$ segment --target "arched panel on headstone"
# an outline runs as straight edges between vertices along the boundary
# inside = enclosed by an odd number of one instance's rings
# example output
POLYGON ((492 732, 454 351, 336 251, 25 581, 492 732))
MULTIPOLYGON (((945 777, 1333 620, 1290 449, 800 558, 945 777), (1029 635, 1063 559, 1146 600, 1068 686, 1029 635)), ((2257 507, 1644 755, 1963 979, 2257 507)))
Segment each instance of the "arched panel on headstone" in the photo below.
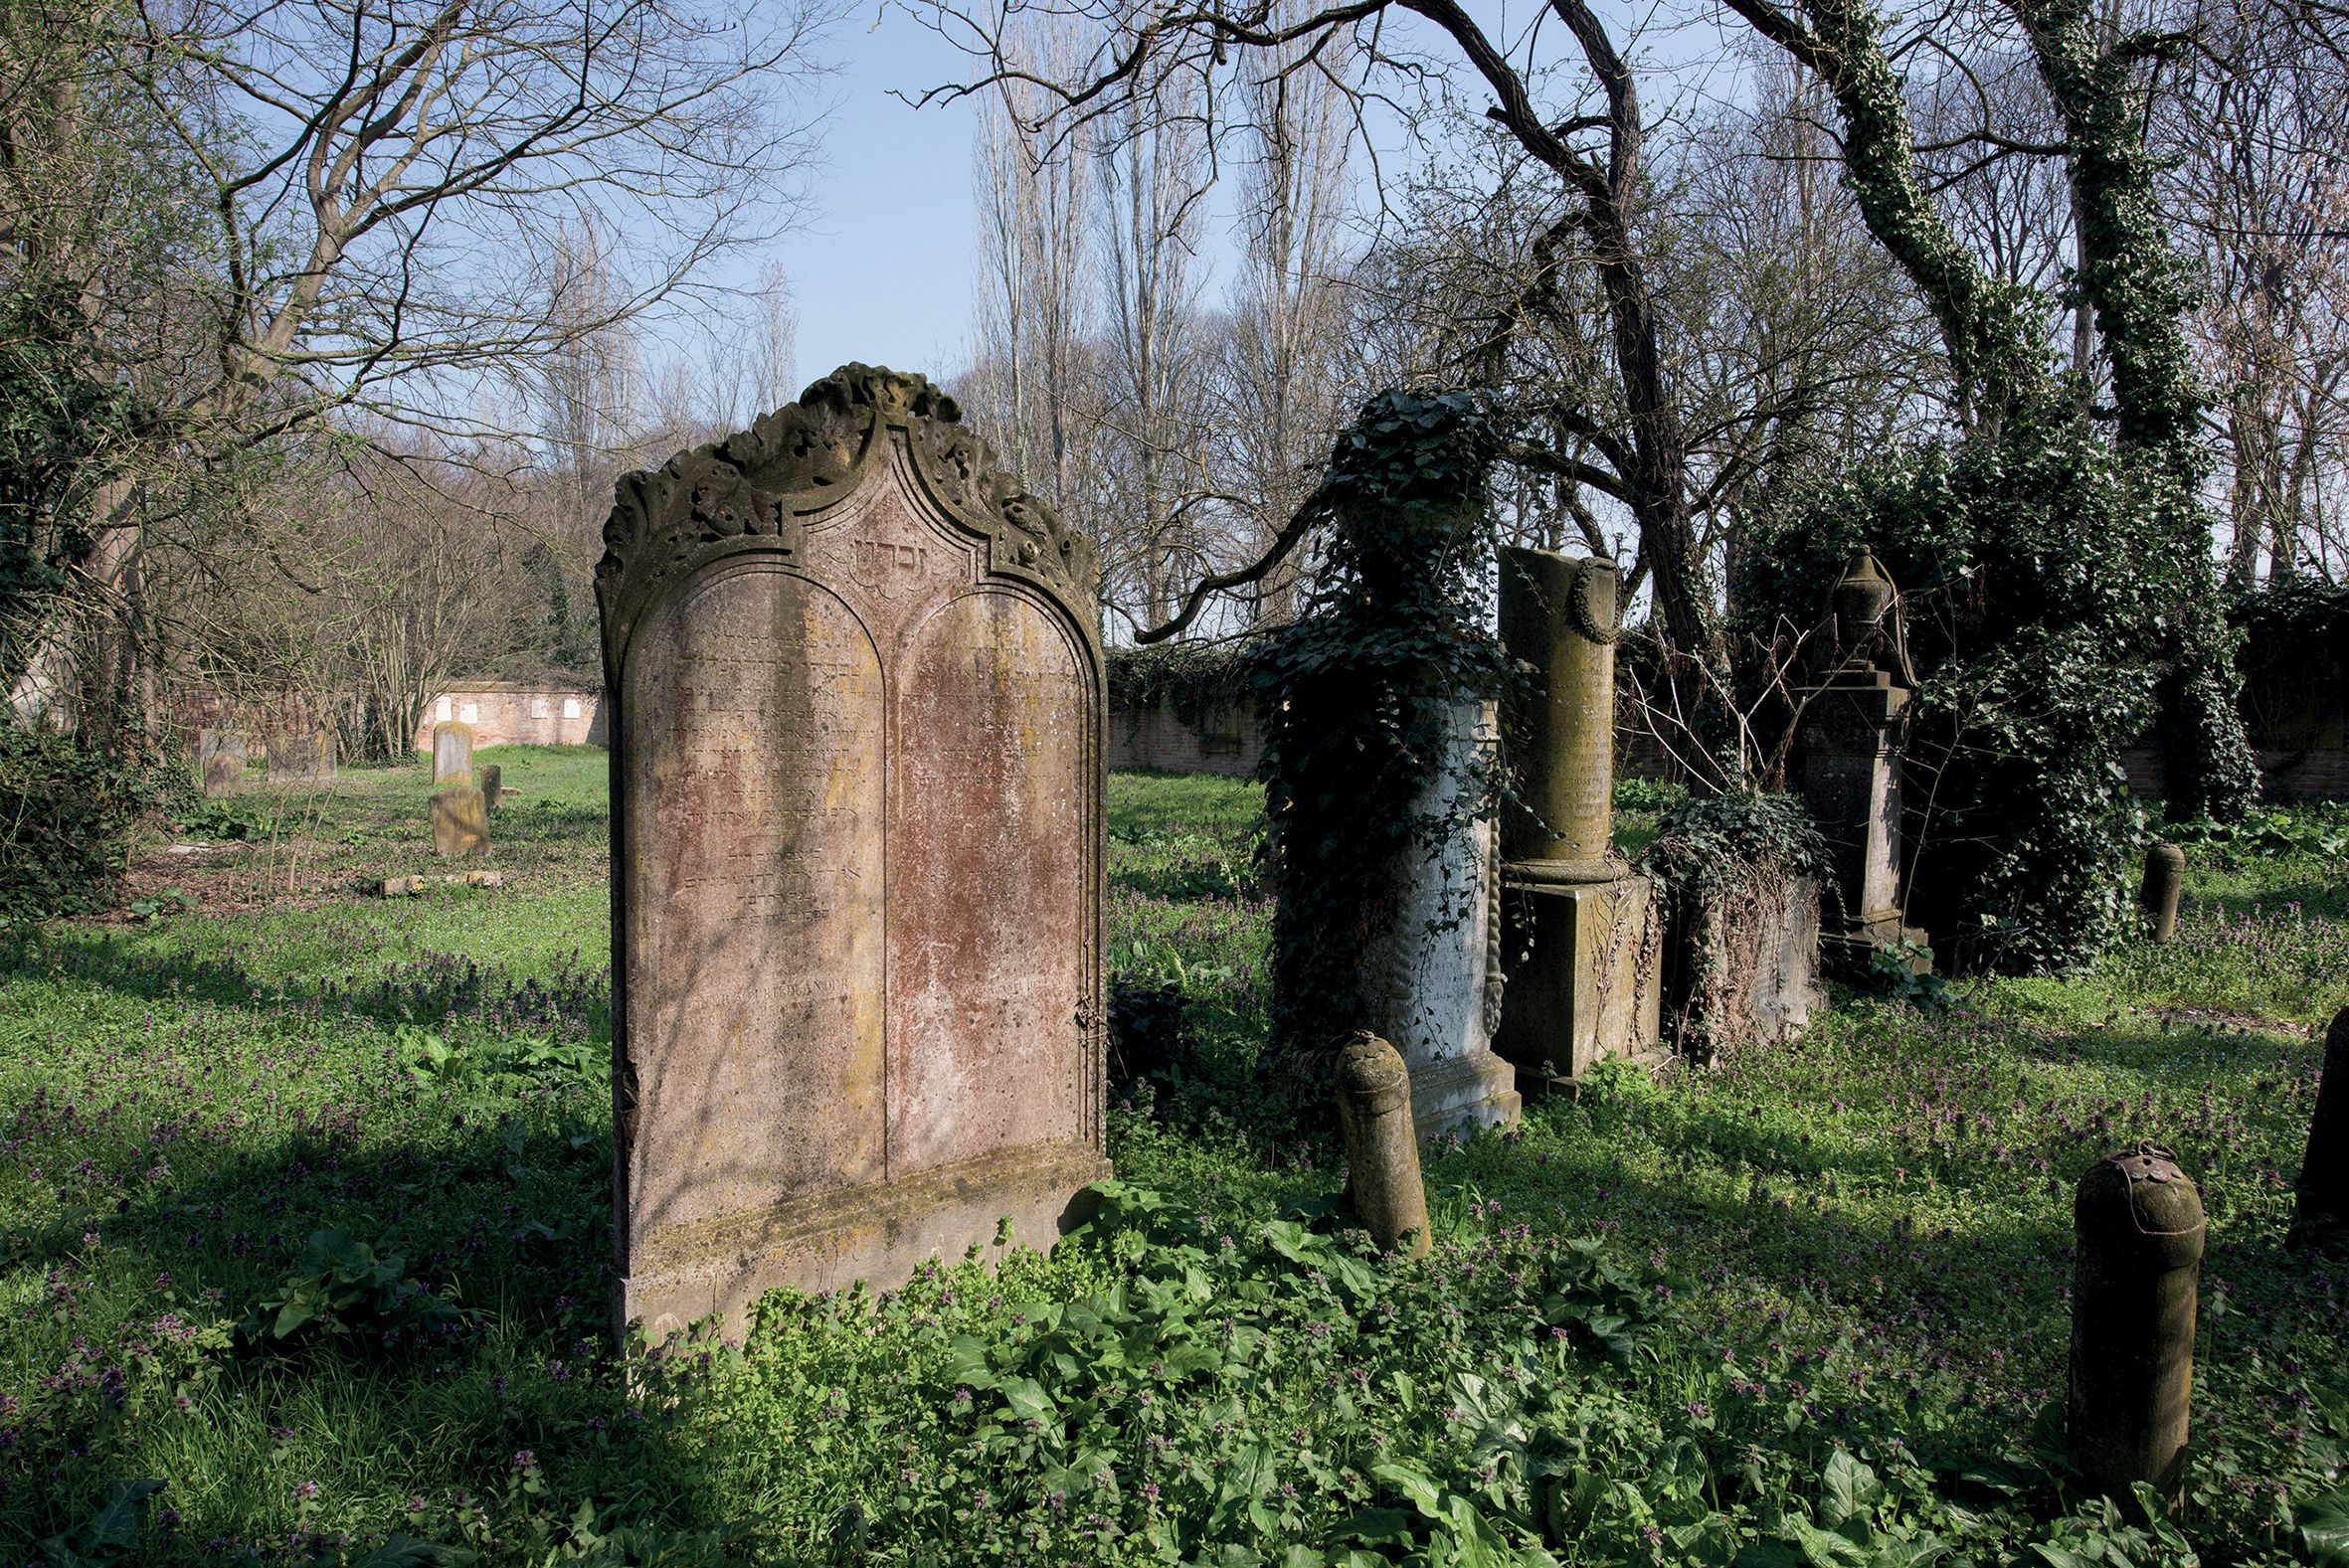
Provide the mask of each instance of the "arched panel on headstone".
POLYGON ((881 1177, 884 1166, 881 1079, 883 968, 883 685, 878 652, 853 611, 836 596, 765 558, 712 567, 648 616, 632 638, 624 679, 631 802, 619 845, 631 878, 626 951, 631 1036, 660 1046, 639 1056, 632 1223, 640 1238, 881 1177))
POLYGON ((913 630, 898 696, 891 814, 890 991, 893 1021, 890 1123, 892 1170, 906 1172, 949 1166, 1010 1146, 1073 1138, 1086 1125, 1083 1038, 1095 954, 1072 944, 1036 941, 1037 933, 1090 931, 1092 897, 1083 847, 1096 830, 1088 771, 1098 756, 1090 670, 1065 625, 1019 591, 994 589, 950 600, 913 630))

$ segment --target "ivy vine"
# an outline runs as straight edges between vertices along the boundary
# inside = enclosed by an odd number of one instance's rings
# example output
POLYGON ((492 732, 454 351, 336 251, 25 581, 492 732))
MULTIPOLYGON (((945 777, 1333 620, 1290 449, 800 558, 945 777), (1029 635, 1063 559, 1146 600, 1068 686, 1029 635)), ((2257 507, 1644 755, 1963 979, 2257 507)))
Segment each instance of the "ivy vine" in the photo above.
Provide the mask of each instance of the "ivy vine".
POLYGON ((1453 744, 1459 704, 1504 696, 1513 680, 1505 654, 1472 610, 1491 593, 1496 563, 1488 477, 1498 449, 1494 425, 1476 399, 1462 393, 1420 394, 1390 391, 1370 400, 1337 443, 1311 505, 1329 520, 1315 593, 1302 618, 1267 642, 1253 662, 1267 790, 1267 851, 1279 892, 1274 931, 1274 1019, 1267 1065, 1274 1075, 1320 1084, 1339 1043, 1372 1013, 1375 980, 1362 960, 1394 916, 1395 868, 1401 856, 1426 854, 1496 806, 1503 787, 1497 775, 1478 779, 1445 815, 1428 814, 1420 797, 1453 744))

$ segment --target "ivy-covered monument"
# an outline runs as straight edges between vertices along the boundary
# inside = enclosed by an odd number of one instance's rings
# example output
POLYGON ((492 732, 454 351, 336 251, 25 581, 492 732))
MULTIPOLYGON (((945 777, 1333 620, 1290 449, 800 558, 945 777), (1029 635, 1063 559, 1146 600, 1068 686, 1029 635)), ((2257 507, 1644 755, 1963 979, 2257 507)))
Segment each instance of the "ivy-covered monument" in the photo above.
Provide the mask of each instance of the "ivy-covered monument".
POLYGON ((1317 595, 1307 613, 1268 648, 1255 667, 1266 749, 1268 849, 1278 888, 1271 1077, 1318 1100, 1340 1049, 1357 1029, 1389 1039, 1410 1069, 1413 1117, 1421 1136, 1462 1125, 1514 1124, 1521 1112, 1513 1068, 1490 1048, 1502 1001, 1492 845, 1501 785, 1494 705, 1509 683, 1507 657, 1466 610, 1489 596, 1494 562, 1487 482, 1495 450, 1488 421, 1468 395, 1385 393, 1370 401, 1339 441, 1311 505, 1330 523, 1317 595))

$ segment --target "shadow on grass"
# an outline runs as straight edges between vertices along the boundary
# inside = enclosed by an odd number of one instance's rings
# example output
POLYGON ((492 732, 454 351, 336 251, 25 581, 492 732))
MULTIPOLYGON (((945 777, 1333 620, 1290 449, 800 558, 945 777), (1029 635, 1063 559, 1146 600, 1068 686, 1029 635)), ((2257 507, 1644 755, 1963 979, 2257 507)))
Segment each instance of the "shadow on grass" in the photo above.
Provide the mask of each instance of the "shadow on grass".
POLYGON ((549 1556, 582 1514, 602 1533, 626 1522, 669 1539, 728 1525, 690 1444, 674 1441, 678 1413, 662 1378, 613 1357, 606 1315, 610 1270, 610 1140, 597 1117, 556 1103, 512 1109, 453 1098, 407 1142, 360 1149, 324 1137, 292 1136, 215 1159, 190 1148, 185 1182, 140 1186, 110 1203, 66 1201, 56 1221, 8 1239, 0 1280, 48 1280, 44 1312, 14 1328, 15 1384, 52 1390, 8 1417, 0 1461, 0 1541, 34 1542, 90 1519, 116 1481, 155 1477, 171 1483, 150 1511, 136 1560, 165 1563, 336 1553, 336 1535, 364 1544, 396 1534, 479 1546, 486 1531, 518 1549, 539 1531, 530 1561, 549 1556), (391 1334, 371 1296, 310 1321, 279 1342, 265 1332, 174 1365, 172 1350, 142 1350, 188 1323, 245 1318, 317 1267, 306 1246, 315 1231, 332 1231, 399 1263, 395 1272, 456 1309, 421 1331, 391 1334), (180 1515, 176 1529, 158 1530, 162 1505, 180 1515), (62 1385, 38 1376, 52 1361, 64 1368, 62 1385))
POLYGON ((552 975, 516 978, 505 966, 451 954, 428 953, 420 958, 396 962, 380 980, 346 986, 331 980, 261 980, 233 961, 125 948, 106 936, 73 933, 0 944, 0 975, 71 978, 144 1000, 172 1002, 200 1001, 264 1015, 298 1017, 353 1016, 390 1028, 409 1023, 435 1028, 453 1019, 506 1033, 609 1042, 612 1036, 609 966, 563 959, 552 975))

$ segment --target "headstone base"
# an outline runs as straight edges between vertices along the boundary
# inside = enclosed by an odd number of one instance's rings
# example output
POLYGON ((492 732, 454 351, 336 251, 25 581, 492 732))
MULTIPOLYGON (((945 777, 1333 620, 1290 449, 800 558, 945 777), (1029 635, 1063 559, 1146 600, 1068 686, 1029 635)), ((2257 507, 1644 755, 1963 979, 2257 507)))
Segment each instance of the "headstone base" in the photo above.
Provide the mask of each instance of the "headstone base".
POLYGON ((1889 909, 1870 913, 1857 920, 1822 919, 1819 942, 1821 970, 1826 975, 1849 982, 1864 982, 1875 975, 1879 953, 1894 951, 1905 942, 1912 950, 1903 960, 1911 972, 1919 975, 1931 972, 1933 963, 1928 935, 1923 929, 1902 925, 1900 911, 1889 909))
MULTIPOLYGON (((1088 1184, 1112 1176, 1112 1164, 1090 1145, 1062 1146, 1011 1158, 992 1157, 927 1172, 900 1182, 843 1188, 774 1207, 658 1231, 614 1288, 614 1321, 640 1323, 655 1348, 669 1334, 713 1313, 722 1315, 724 1336, 739 1343, 749 1330, 752 1307, 766 1291, 785 1280, 808 1292, 845 1290, 860 1280, 873 1290, 893 1289, 933 1257, 958 1262, 973 1236, 994 1236, 1001 1219, 1009 1218, 1012 1244, 1048 1252, 1062 1234, 1089 1216, 1088 1184)), ((1004 1249, 989 1242, 982 1255, 996 1261, 1004 1249)))
POLYGON ((1523 1104, 1512 1065, 1487 1049, 1409 1067, 1413 1124, 1421 1141, 1443 1132, 1486 1127, 1506 1128, 1517 1125, 1522 1117, 1523 1104))
POLYGON ((1508 978, 1495 1048, 1516 1067, 1522 1087, 1571 1085, 1603 1059, 1645 1057, 1657 1049, 1661 1036, 1660 927, 1653 885, 1644 877, 1623 875, 1607 880, 1569 884, 1539 874, 1549 863, 1511 863, 1504 868, 1504 951, 1508 978))

